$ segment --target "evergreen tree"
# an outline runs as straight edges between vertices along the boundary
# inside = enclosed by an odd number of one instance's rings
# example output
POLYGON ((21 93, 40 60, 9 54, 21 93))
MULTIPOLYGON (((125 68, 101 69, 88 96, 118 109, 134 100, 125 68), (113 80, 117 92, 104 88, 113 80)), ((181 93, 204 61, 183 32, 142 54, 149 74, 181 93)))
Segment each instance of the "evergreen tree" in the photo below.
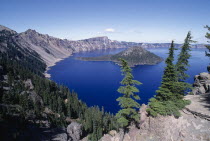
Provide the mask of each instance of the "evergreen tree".
POLYGON ((169 49, 169 53, 167 54, 169 54, 165 62, 166 64, 166 65, 162 79, 162 83, 160 88, 159 86, 159 90, 156 91, 157 95, 158 96, 156 96, 158 100, 164 101, 172 99, 173 95, 173 93, 171 91, 172 88, 174 83, 176 80, 176 74, 175 65, 173 64, 174 58, 174 52, 175 48, 174 46, 174 42, 173 40, 169 49))
MULTIPOLYGON (((207 24, 205 27, 205 29, 206 27, 209 32, 207 32, 205 37, 210 40, 210 32, 209 34, 210 30, 210 28, 207 24)), ((210 57, 210 45, 206 45, 206 47, 208 50, 208 52, 206 52, 206 55, 210 57)), ((210 43, 210 41, 208 41, 206 42, 210 43)))
POLYGON ((178 56, 178 59, 176 65, 177 80, 178 81, 174 83, 172 92, 176 94, 176 95, 180 100, 185 95, 186 91, 187 91, 191 88, 191 84, 185 82, 186 80, 189 76, 186 72, 188 69, 189 65, 189 61, 188 61, 191 56, 189 52, 191 51, 191 43, 192 43, 196 42, 192 40, 191 32, 188 32, 188 33, 184 41, 184 43, 182 47, 181 46, 181 51, 178 56))
POLYGON ((139 115, 137 111, 137 108, 140 108, 140 105, 134 100, 139 100, 140 98, 136 93, 140 91, 134 86, 142 84, 138 81, 137 80, 133 80, 132 70, 128 65, 128 64, 124 59, 120 59, 122 67, 121 68, 122 74, 124 77, 122 81, 121 82, 122 86, 119 87, 118 92, 122 94, 123 95, 116 100, 119 101, 119 104, 122 109, 116 114, 117 120, 119 124, 120 127, 124 127, 125 128, 132 122, 137 122, 139 119, 139 115))
POLYGON ((179 55, 178 54, 178 59, 176 65, 177 77, 177 81, 182 82, 183 82, 190 76, 185 73, 188 69, 187 67, 189 66, 189 62, 188 60, 190 57, 191 56, 189 52, 191 51, 190 48, 191 47, 190 44, 194 42, 196 42, 192 40, 191 32, 189 31, 186 38, 185 39, 183 46, 181 47, 181 51, 179 55))
POLYGON ((189 87, 188 83, 183 82, 187 78, 185 72, 187 69, 188 64, 188 60, 190 56, 189 54, 190 48, 189 48, 191 40, 191 36, 190 32, 189 32, 185 41, 178 59, 177 65, 173 65, 174 57, 174 50, 175 50, 174 46, 174 42, 172 40, 171 46, 169 49, 169 55, 165 61, 166 65, 163 76, 161 85, 157 91, 156 90, 157 96, 156 94, 155 98, 151 98, 149 103, 149 107, 147 110, 148 113, 153 116, 157 116, 158 114, 163 115, 174 115, 174 116, 179 118, 180 114, 179 110, 183 109, 188 103, 189 105, 189 101, 183 100, 183 96, 186 89, 186 88, 190 88, 189 87), (177 68, 180 71, 176 72, 177 68))

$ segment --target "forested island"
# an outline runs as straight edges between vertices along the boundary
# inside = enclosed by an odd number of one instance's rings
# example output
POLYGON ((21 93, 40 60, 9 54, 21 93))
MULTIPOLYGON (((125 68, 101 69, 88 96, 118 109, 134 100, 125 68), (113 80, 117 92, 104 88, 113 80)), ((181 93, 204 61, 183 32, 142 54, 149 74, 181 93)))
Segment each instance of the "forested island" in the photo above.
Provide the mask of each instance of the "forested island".
POLYGON ((145 49, 144 49, 140 46, 133 46, 135 47, 131 47, 123 51, 113 55, 109 55, 94 57, 78 57, 77 59, 85 61, 109 61, 116 62, 114 63, 120 64, 120 58, 125 59, 130 67, 133 67, 137 65, 153 65, 159 63, 163 60, 162 58, 150 52, 145 49))

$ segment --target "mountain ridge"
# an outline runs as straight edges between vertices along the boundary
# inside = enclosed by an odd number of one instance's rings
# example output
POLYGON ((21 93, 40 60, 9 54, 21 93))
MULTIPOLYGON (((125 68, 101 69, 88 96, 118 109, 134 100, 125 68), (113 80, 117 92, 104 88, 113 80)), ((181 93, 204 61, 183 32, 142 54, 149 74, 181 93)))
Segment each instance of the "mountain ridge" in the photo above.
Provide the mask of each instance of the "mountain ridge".
MULTIPOLYGON (((111 40, 106 36, 95 37, 86 39, 78 40, 73 40, 61 39, 51 36, 47 34, 42 34, 33 29, 29 29, 24 32, 18 33, 15 31, 7 27, 0 25, 0 34, 3 34, 3 31, 6 31, 12 33, 12 39, 16 44, 25 49, 27 49, 31 51, 29 52, 34 52, 34 51, 39 54, 42 59, 43 59, 47 66, 47 70, 57 62, 72 55, 74 53, 80 52, 91 51, 100 49, 121 48, 128 48, 134 46, 141 46, 144 48, 153 48, 168 47, 171 45, 168 43, 140 43, 130 42, 111 40)), ((195 48, 202 48, 205 46, 203 45, 194 45, 195 48)), ((179 47, 182 45, 180 44, 175 44, 175 46, 179 47)), ((50 77, 49 74, 46 74, 47 77, 50 77)))

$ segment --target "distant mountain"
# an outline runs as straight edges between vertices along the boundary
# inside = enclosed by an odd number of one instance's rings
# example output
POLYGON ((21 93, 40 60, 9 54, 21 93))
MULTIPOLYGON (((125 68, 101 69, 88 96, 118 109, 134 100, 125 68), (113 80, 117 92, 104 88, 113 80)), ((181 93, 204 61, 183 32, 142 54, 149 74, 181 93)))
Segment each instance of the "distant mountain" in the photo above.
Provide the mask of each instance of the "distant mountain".
POLYGON ((153 65, 158 63, 162 61, 163 59, 154 54, 139 46, 135 46, 135 47, 128 48, 128 49, 119 53, 112 55, 108 55, 96 57, 79 57, 78 59, 86 61, 112 61, 117 63, 117 64, 121 63, 119 61, 119 58, 123 58, 124 59, 128 62, 129 66, 134 67, 136 65, 153 65))
MULTIPOLYGON (((171 43, 142 43, 141 47, 142 46, 144 48, 169 48, 171 43)), ((205 48, 205 44, 194 44, 193 43, 192 48, 205 48)), ((176 49, 177 48, 179 48, 183 45, 181 44, 175 44, 176 49)))
MULTIPOLYGON (((6 27, 0 25, 0 35, 5 33, 5 35, 9 33, 13 42, 21 48, 25 50, 25 49, 31 51, 29 52, 34 52, 39 55, 41 59, 45 62, 48 67, 53 65, 60 60, 69 56, 73 54, 74 53, 84 51, 90 51, 100 49, 121 48, 128 48, 134 46, 141 46, 144 48, 160 48, 164 47, 168 48, 170 45, 170 43, 140 43, 130 42, 111 40, 107 38, 109 37, 104 36, 75 41, 71 41, 66 39, 61 39, 50 36, 46 34, 41 34, 34 30, 30 29, 26 31, 21 33, 17 33, 17 32, 6 27)), ((202 48, 205 46, 200 44, 197 44, 192 46, 195 48, 202 48)), ((181 44, 176 44, 177 48, 181 46, 181 44)), ((2 48, 0 51, 3 50, 2 48)))
POLYGON ((141 45, 141 43, 125 42, 114 41, 109 39, 107 38, 109 37, 98 37, 87 39, 75 41, 71 41, 66 39, 61 39, 50 36, 46 34, 41 34, 34 30, 30 29, 24 32, 20 33, 15 32, 15 31, 8 28, 0 25, 0 34, 2 34, 6 31, 12 33, 13 36, 11 37, 14 42, 22 48, 30 50, 32 52, 34 51, 40 55, 41 59, 43 59, 45 63, 46 63, 48 67, 53 65, 60 60, 69 56, 74 53, 84 51, 90 51, 99 49, 120 48, 125 48, 130 47, 136 45, 141 45))

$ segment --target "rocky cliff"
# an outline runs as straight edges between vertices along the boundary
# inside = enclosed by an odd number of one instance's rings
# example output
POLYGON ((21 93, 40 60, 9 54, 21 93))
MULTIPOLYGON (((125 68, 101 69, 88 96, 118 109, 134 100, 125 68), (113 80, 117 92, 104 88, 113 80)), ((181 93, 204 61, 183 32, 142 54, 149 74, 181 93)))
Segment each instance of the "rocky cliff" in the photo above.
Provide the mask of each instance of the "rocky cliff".
POLYGON ((28 50, 37 52, 45 62, 46 63, 48 67, 53 65, 58 61, 69 56, 73 53, 83 51, 90 51, 98 49, 120 48, 125 48, 130 47, 136 45, 141 45, 141 43, 125 42, 114 41, 109 39, 107 38, 109 37, 98 37, 87 39, 75 41, 71 41, 66 39, 61 39, 50 36, 46 34, 41 34, 34 30, 30 29, 24 32, 20 33, 15 32, 15 31, 8 28, 0 25, 0 30, 2 35, 4 33, 1 31, 6 31, 12 33, 13 35, 12 40, 21 47, 28 50))
MULTIPOLYGON (((128 132, 125 133, 121 131, 120 132, 112 131, 102 137, 100 141, 209 141, 210 139, 210 133, 209 129, 210 125, 210 118, 206 118, 199 115, 196 115, 193 110, 193 106, 188 107, 189 109, 185 109, 181 112, 182 116, 181 117, 177 119, 172 116, 160 116, 155 118, 147 116, 147 114, 146 110, 147 106, 144 104, 141 108, 140 113, 141 114, 140 129, 135 128, 137 127, 132 126, 130 127, 128 132), (192 109, 189 111, 187 110, 192 109)), ((194 105, 195 100, 201 98, 196 98, 192 95, 191 97, 190 95, 185 97, 188 99, 192 101, 191 105, 194 105)), ((198 105, 200 112, 204 111, 208 108, 199 104, 203 103, 200 101, 198 105)), ((210 111, 209 108, 206 114, 210 115, 210 111)), ((210 105, 208 102, 208 106, 210 105)))
POLYGON ((204 73, 200 73, 200 74, 195 76, 194 79, 194 81, 192 93, 194 95, 203 94, 210 93, 210 74, 206 72, 202 72, 204 73))

